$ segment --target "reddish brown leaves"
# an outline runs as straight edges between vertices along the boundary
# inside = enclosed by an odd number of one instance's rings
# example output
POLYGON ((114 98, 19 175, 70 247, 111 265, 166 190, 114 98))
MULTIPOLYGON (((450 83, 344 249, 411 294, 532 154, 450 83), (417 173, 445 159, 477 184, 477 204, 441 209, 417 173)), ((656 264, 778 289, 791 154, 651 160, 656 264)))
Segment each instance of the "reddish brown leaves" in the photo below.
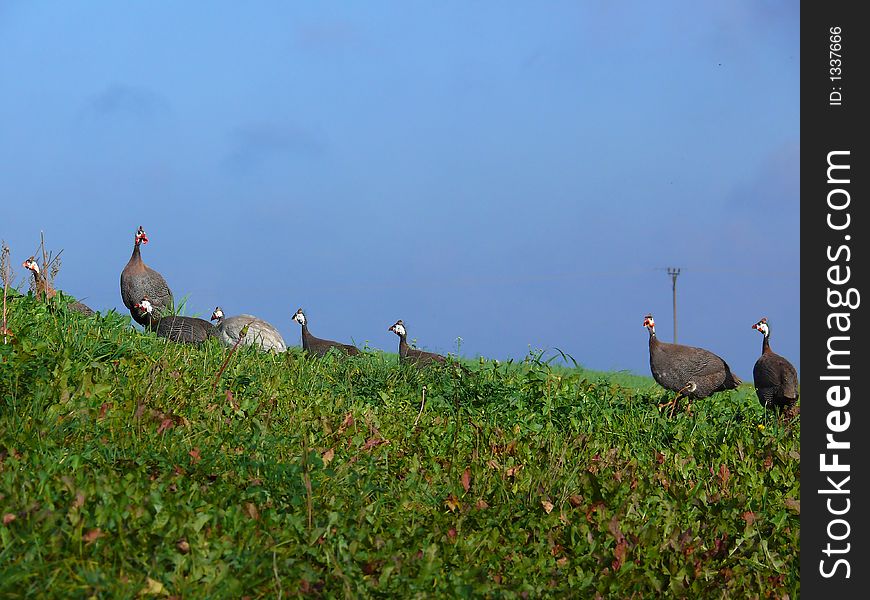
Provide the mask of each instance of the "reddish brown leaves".
POLYGON ((16 515, 12 513, 7 513, 3 515, 2 521, 4 526, 5 526, 17 519, 16 515))
POLYGON ((507 469, 506 474, 507 477, 514 477, 525 467, 521 464, 520 464, 513 467, 507 469))
POLYGON ((172 419, 168 418, 164 418, 157 429, 157 433, 160 434, 174 426, 172 419))
POLYGON ((339 428, 337 433, 340 435, 344 433, 347 429, 353 426, 355 422, 352 413, 348 412, 345 417, 339 428))
POLYGON ((731 476, 731 472, 725 464, 721 464, 718 473, 718 477, 721 489, 725 489, 731 476))
POLYGON ((99 411, 98 418, 101 419, 105 418, 106 414, 110 408, 112 408, 113 404, 109 402, 104 402, 101 406, 99 411))
POLYGON ((79 509, 84 505, 85 501, 85 494, 81 491, 77 491, 76 495, 71 508, 74 509, 79 509))
POLYGON ((784 503, 785 507, 799 514, 800 514, 800 501, 790 498, 785 498, 784 503))
POLYGON ((611 564, 612 571, 618 571, 625 562, 628 549, 628 544, 625 536, 621 530, 618 518, 615 514, 608 523, 608 530, 616 542, 616 546, 614 550, 614 559, 611 564))
POLYGON ((468 466, 464 471, 461 477, 461 482, 462 486, 466 493, 469 491, 471 483, 471 472, 468 466))
POLYGON ((490 507, 489 506, 488 504, 484 499, 480 498, 481 499, 478 499, 475 505, 477 509, 482 510, 490 507))
POLYGON ((586 512, 586 518, 588 522, 592 522, 592 515, 597 511, 603 512, 605 508, 605 505, 603 501, 598 501, 587 507, 586 512))
POLYGON ((550 514, 555 506, 547 499, 545 499, 541 501, 542 506, 546 514, 550 514))
POLYGON ((82 538, 86 543, 86 544, 90 544, 94 542, 98 539, 106 535, 98 528, 94 528, 96 529, 92 529, 83 535, 82 538))
POLYGON ((455 495, 451 494, 445 499, 444 503, 451 512, 454 512, 459 506, 459 500, 455 495))
POLYGON ((624 563, 627 555, 628 547, 626 540, 624 538, 619 542, 618 542, 614 550, 614 559, 611 564, 612 571, 618 571, 624 563))
POLYGON ((741 516, 744 521, 746 522, 747 526, 751 526, 756 520, 756 515, 751 511, 745 511, 741 516))
POLYGON ((373 438, 366 441, 364 445, 360 449, 363 451, 367 451, 379 445, 384 444, 388 444, 389 442, 388 440, 377 438, 373 438))
POLYGON ((190 544, 184 539, 182 539, 177 542, 176 546, 178 550, 181 554, 188 554, 190 551, 190 544))
POLYGON ((334 449, 331 448, 322 453, 321 458, 326 467, 333 459, 335 454, 334 449))
POLYGON ((614 515, 608 524, 608 530, 617 542, 617 543, 625 541, 625 537, 621 530, 619 525, 619 521, 616 515, 614 515))
POLYGON ((191 458, 191 464, 195 464, 201 460, 200 451, 198 447, 195 447, 188 453, 191 458))
POLYGON ((260 520, 260 514, 255 504, 251 502, 247 502, 245 505, 245 514, 253 520, 260 520))

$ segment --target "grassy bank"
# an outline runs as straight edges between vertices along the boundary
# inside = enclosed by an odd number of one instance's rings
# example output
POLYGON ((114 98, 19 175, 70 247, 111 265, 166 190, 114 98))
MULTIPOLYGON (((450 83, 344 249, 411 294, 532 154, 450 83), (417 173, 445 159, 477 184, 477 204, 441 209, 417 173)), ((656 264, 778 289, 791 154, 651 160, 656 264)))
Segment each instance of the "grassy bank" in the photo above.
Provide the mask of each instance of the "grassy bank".
POLYGON ((395 354, 369 353, 350 359, 310 359, 294 348, 280 356, 239 349, 216 377, 229 352, 216 343, 197 348, 174 345, 131 329, 128 317, 113 313, 93 319, 47 307, 26 296, 11 303, 9 326, 15 337, 0 352, 0 596, 38 595, 48 589, 58 597, 289 597, 596 597, 797 597, 799 593, 799 421, 781 425, 762 410, 750 386, 695 403, 693 414, 662 415, 655 406, 667 396, 648 379, 553 367, 534 357, 517 366, 478 360, 470 374, 453 367, 423 371, 397 366, 395 354))

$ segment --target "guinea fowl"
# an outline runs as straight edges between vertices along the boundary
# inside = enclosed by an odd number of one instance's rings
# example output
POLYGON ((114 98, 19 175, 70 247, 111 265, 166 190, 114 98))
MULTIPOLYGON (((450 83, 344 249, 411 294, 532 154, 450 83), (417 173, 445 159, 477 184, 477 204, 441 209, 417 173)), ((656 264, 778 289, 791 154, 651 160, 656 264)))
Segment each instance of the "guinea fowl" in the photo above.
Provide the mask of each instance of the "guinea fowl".
MULTIPOLYGON (((56 295, 56 291, 41 271, 34 257, 32 256, 23 262, 22 266, 31 271, 33 278, 33 287, 38 298, 47 301, 51 299, 56 295)), ((68 309, 82 314, 86 316, 93 316, 95 313, 91 308, 84 304, 75 300, 66 305, 68 309)))
POLYGON ((798 379, 796 369, 788 360, 772 351, 769 341, 770 331, 767 318, 763 318, 751 327, 763 333, 762 353, 755 363, 753 370, 754 385, 760 402, 765 408, 773 406, 779 409, 789 409, 795 404, 799 396, 798 387, 798 379))
POLYGON ((413 348, 407 343, 407 333, 403 321, 400 319, 388 329, 399 337, 399 352, 400 362, 416 364, 418 366, 422 366, 434 363, 446 363, 446 358, 442 355, 413 348))
POLYGON ((131 257, 120 276, 120 284, 122 300, 136 322, 146 327, 151 320, 134 306, 143 298, 147 296, 157 317, 161 317, 172 311, 173 298, 171 290, 163 277, 143 262, 140 253, 140 244, 148 244, 148 237, 141 225, 135 234, 134 247, 131 257))
POLYGON ((145 321, 146 326, 158 336, 176 342, 192 344, 199 344, 213 337, 219 337, 218 330, 208 321, 198 318, 183 316, 174 316, 158 317, 154 315, 154 307, 149 298, 145 297, 134 305, 139 317, 145 321))
POLYGON ((303 349, 312 354, 318 356, 324 356, 333 348, 344 352, 350 355, 356 355, 360 353, 359 349, 352 345, 342 343, 318 338, 311 335, 308 329, 307 321, 302 308, 299 308, 292 318, 302 326, 302 341, 303 349))
POLYGON ((718 391, 736 388, 743 382, 733 374, 725 361, 720 357, 705 349, 682 345, 661 342, 656 338, 654 318, 649 313, 645 318, 643 324, 649 331, 649 347, 651 372, 657 383, 666 389, 677 392, 673 400, 659 407, 671 406, 671 416, 676 409, 680 397, 684 396, 690 400, 708 397, 718 391))
POLYGON ((248 325, 248 331, 240 343, 244 345, 253 345, 267 351, 272 350, 283 353, 286 349, 286 344, 277 329, 269 323, 254 316, 246 314, 225 318, 221 307, 216 307, 210 319, 216 322, 216 327, 220 338, 227 347, 234 347, 239 341, 243 327, 248 325))

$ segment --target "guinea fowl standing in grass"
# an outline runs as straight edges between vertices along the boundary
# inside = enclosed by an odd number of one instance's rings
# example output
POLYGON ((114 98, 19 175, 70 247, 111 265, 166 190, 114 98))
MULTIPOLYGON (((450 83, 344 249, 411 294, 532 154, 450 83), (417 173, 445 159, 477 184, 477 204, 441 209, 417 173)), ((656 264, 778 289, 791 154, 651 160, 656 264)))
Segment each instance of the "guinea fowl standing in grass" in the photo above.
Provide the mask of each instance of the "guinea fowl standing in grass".
MULTIPOLYGON (((56 295, 56 291, 41 270, 34 257, 32 256, 23 262, 22 266, 31 271, 33 279, 33 287, 37 297, 44 301, 48 301, 56 295)), ((86 316, 93 316, 95 313, 91 308, 80 302, 74 300, 67 305, 68 309, 82 314, 86 316)))
POLYGON ((159 317, 154 314, 154 308, 148 297, 144 297, 133 306, 149 330, 154 331, 157 335, 175 342, 194 344, 199 344, 213 337, 219 337, 218 330, 208 321, 198 318, 183 316, 173 316, 159 317))
POLYGON ((151 320, 139 310, 135 306, 141 299, 147 297, 157 318, 164 316, 172 311, 173 299, 171 290, 163 277, 157 272, 146 265, 141 258, 140 244, 148 244, 148 237, 141 225, 137 230, 134 240, 134 248, 130 259, 120 275, 121 296, 125 306, 129 309, 134 320, 141 325, 146 326, 151 320))
POLYGON ((796 402, 799 396, 798 387, 798 376, 795 368, 788 360, 772 351, 769 341, 770 330, 767 318, 763 318, 751 327, 763 333, 762 353, 755 363, 753 370, 753 376, 755 389, 760 402, 765 408, 772 407, 779 409, 790 409, 796 402))
POLYGON ((286 344, 277 329, 269 323, 251 315, 246 314, 225 318, 221 307, 216 307, 210 319, 215 322, 221 340, 227 347, 234 347, 239 341, 243 327, 248 324, 248 331, 240 343, 244 345, 253 345, 267 351, 272 350, 283 353, 286 349, 286 344))
POLYGON ((736 388, 743 382, 732 373, 726 362, 720 357, 705 349, 682 345, 661 342, 656 338, 654 319, 649 313, 645 317, 643 325, 649 330, 649 347, 651 372, 657 383, 666 389, 677 392, 673 400, 659 407, 671 406, 671 416, 676 409, 680 397, 684 396, 690 400, 708 397, 718 391, 736 388))
POLYGON ((299 308, 292 318, 302 326, 302 341, 303 349, 312 354, 318 356, 324 356, 333 348, 351 355, 356 355, 360 353, 359 349, 352 345, 323 339, 317 338, 310 334, 307 324, 307 320, 302 308, 299 308))
POLYGON ((399 352, 400 362, 414 364, 418 366, 423 366, 434 363, 446 363, 446 358, 442 355, 413 348, 407 343, 407 333, 403 321, 400 319, 388 329, 399 337, 399 352))

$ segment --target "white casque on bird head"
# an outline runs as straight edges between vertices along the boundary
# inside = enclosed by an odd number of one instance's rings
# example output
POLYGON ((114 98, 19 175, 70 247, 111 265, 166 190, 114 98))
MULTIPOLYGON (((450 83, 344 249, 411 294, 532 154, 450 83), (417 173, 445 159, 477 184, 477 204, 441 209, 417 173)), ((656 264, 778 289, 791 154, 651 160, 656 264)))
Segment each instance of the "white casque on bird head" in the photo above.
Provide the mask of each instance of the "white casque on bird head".
POLYGON ((135 236, 135 243, 137 246, 140 242, 146 244, 149 242, 148 237, 142 226, 139 227, 135 236))
POLYGON ((644 319, 643 326, 648 329, 651 333, 655 333, 655 325, 653 317, 651 314, 647 314, 644 319))
POLYGON ((148 298, 144 297, 140 302, 134 305, 134 308, 136 308, 140 311, 142 315, 148 314, 152 314, 153 310, 153 306, 148 298))
POLYGON ((40 274, 40 269, 35 259, 32 255, 31 257, 24 261, 22 264, 23 267, 37 274, 40 274))
POLYGON ((221 320, 224 318, 224 314, 221 308, 222 307, 217 306, 214 310, 212 315, 211 316, 210 320, 221 320))
POLYGON ((765 337, 769 336, 769 327, 767 323, 767 318, 765 317, 751 327, 757 330, 762 333, 765 337))
POLYGON ((294 320, 301 325, 305 325, 306 319, 302 308, 299 308, 296 312, 293 317, 293 321, 294 320))
POLYGON ((406 331, 402 320, 400 319, 393 325, 388 330, 393 332, 400 337, 406 335, 406 331))

